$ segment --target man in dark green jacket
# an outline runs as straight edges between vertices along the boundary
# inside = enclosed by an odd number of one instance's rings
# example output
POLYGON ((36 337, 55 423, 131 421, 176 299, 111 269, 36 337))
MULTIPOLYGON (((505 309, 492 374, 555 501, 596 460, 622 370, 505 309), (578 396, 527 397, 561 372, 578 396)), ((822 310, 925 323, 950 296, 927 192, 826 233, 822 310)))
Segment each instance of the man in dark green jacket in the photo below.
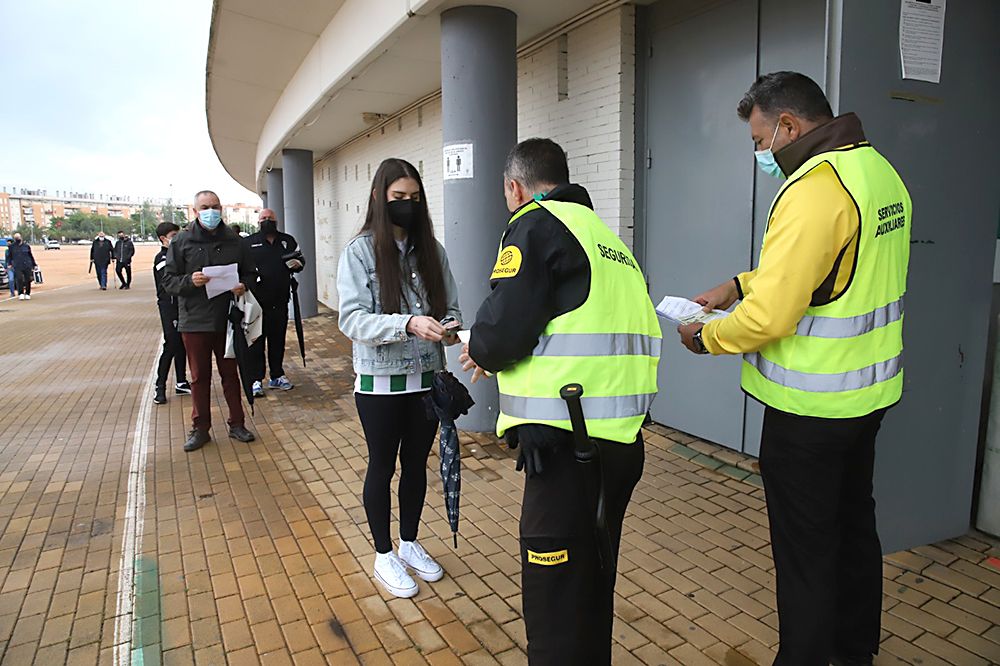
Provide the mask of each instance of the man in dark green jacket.
POLYGON ((222 206, 217 195, 209 190, 196 194, 194 205, 198 218, 175 238, 168 249, 162 282, 167 292, 178 297, 179 315, 178 326, 187 352, 193 400, 192 429, 184 446, 185 451, 194 451, 210 441, 211 415, 210 407, 211 359, 214 353, 222 381, 224 394, 229 410, 229 436, 243 443, 255 440, 253 433, 246 429, 237 364, 235 360, 225 358, 227 320, 233 296, 242 296, 254 278, 254 265, 237 231, 221 222, 222 206), (202 270, 209 266, 224 266, 236 264, 240 283, 231 291, 208 298, 206 287, 210 279, 202 270))

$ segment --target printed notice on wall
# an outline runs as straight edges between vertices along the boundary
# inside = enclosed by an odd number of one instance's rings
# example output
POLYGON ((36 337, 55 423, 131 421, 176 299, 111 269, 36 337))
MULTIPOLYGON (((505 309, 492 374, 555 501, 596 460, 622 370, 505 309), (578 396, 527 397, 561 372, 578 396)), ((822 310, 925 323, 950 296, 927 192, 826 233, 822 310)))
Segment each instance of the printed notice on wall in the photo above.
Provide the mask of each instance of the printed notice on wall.
POLYGON ((901 0, 901 7, 899 35, 902 72, 902 78, 939 83, 941 71, 946 0, 901 0))
POLYGON ((473 143, 458 143, 444 146, 443 152, 444 160, 444 180, 471 179, 474 177, 474 168, 473 147, 473 143))

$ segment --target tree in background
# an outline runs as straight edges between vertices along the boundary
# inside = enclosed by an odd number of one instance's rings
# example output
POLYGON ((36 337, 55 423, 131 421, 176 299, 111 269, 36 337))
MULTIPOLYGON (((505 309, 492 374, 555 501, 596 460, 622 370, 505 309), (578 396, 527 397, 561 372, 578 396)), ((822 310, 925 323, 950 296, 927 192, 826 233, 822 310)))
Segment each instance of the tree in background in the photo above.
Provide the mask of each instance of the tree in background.
POLYGON ((64 218, 58 217, 52 218, 48 227, 43 229, 35 229, 38 235, 44 234, 50 238, 63 239, 70 241, 92 239, 103 229, 105 233, 113 236, 119 228, 133 234, 137 225, 131 220, 78 211, 64 218))

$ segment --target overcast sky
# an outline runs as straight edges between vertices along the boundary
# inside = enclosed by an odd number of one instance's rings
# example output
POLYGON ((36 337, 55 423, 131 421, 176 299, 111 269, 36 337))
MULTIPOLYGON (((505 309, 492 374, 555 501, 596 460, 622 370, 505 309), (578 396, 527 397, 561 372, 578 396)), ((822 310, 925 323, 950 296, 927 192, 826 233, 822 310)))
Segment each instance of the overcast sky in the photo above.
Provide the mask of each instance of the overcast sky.
POLYGON ((113 194, 168 197, 184 202, 200 189, 217 190, 224 203, 258 203, 259 199, 232 179, 217 160, 208 135, 204 100, 206 55, 212 0, 173 0, 161 3, 130 0, 67 1, 63 0, 0 0, 0 171, 0 186, 113 194))

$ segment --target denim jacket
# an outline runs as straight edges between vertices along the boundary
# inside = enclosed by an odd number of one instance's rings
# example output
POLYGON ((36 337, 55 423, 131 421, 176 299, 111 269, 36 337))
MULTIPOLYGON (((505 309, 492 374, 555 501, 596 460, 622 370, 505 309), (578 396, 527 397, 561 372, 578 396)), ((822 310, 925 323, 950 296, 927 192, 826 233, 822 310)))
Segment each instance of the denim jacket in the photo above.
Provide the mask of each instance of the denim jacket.
MULTIPOLYGON (((444 369, 443 345, 420 339, 405 330, 412 315, 430 315, 425 291, 417 266, 417 255, 410 249, 404 254, 400 252, 404 282, 399 314, 383 314, 375 265, 374 241, 371 233, 362 233, 346 245, 339 261, 337 283, 340 299, 339 328, 353 343, 353 364, 355 372, 376 375, 406 374, 444 369)), ((444 248, 440 243, 436 243, 441 262, 446 295, 446 315, 461 321, 457 289, 444 248)))

